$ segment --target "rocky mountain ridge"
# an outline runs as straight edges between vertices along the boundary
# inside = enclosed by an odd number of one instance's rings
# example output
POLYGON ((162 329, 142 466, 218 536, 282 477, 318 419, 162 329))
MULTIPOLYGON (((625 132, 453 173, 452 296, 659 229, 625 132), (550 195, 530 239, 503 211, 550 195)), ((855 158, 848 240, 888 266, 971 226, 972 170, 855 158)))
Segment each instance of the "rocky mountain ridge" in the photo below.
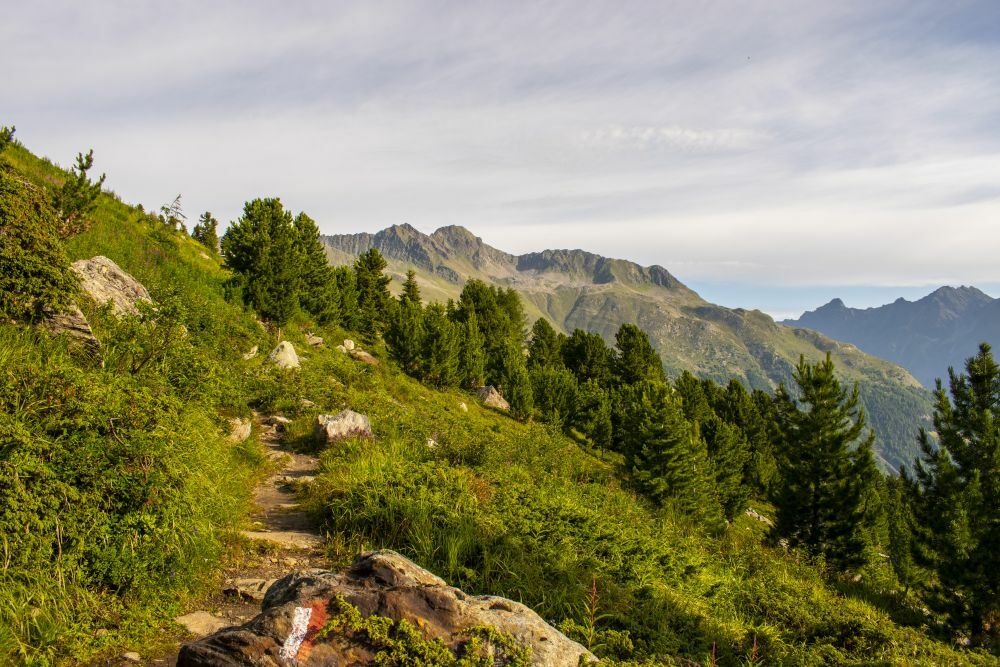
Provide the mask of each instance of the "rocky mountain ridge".
POLYGON ((890 304, 862 309, 848 307, 838 298, 793 320, 785 320, 785 324, 813 329, 835 338, 853 343, 866 352, 897 363, 906 368, 927 387, 933 387, 936 378, 946 378, 948 367, 961 368, 965 359, 974 354, 980 342, 1000 343, 1000 301, 971 286, 944 286, 915 301, 899 298, 890 304))
POLYGON ((350 263, 361 253, 376 247, 386 259, 397 288, 409 268, 415 270, 425 300, 440 301, 458 297, 466 280, 477 279, 517 290, 523 299, 530 321, 543 316, 565 333, 577 328, 599 333, 611 343, 621 323, 635 323, 647 332, 672 377, 685 370, 722 382, 737 377, 751 387, 772 390, 781 382, 789 383, 800 354, 813 361, 830 352, 845 381, 858 381, 879 442, 877 449, 883 466, 892 469, 913 459, 915 430, 929 412, 929 397, 915 378, 903 368, 864 353, 854 345, 843 343, 812 330, 782 325, 760 311, 727 308, 707 302, 661 266, 644 267, 626 260, 609 258, 582 250, 548 250, 516 256, 490 246, 462 226, 447 226, 426 235, 410 225, 395 225, 376 233, 349 234, 322 237, 332 263, 350 263))

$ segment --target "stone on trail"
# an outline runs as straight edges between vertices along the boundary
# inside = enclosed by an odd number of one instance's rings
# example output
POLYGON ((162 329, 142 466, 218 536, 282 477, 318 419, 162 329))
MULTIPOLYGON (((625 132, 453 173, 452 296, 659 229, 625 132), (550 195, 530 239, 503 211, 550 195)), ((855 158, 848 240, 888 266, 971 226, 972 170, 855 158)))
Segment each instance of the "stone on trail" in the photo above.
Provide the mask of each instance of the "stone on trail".
POLYGON ((281 368, 292 369, 300 367, 299 359, 292 344, 288 341, 281 341, 268 357, 267 361, 281 368))
MULTIPOLYGON (((501 597, 468 595, 393 551, 379 551, 361 554, 350 567, 339 571, 308 570, 292 573, 273 584, 264 597, 261 614, 242 626, 228 628, 182 647, 177 663, 179 667, 199 667, 231 665, 274 665, 295 664, 301 667, 321 665, 373 665, 378 650, 365 633, 337 629, 320 637, 320 631, 331 616, 342 611, 338 597, 359 610, 364 617, 375 615, 396 621, 405 620, 426 639, 438 639, 454 652, 463 648, 477 628, 488 627, 511 636, 518 645, 529 647, 531 665, 550 667, 574 667, 597 660, 586 648, 562 635, 527 606, 501 597)), ((488 642, 484 654, 498 660, 500 647, 488 642)))
POLYGON ((198 611, 177 617, 175 621, 184 627, 190 633, 196 636, 201 637, 214 633, 223 628, 229 627, 233 624, 228 620, 205 611, 198 611))
POLYGON ((347 438, 356 437, 374 437, 368 417, 349 409, 345 409, 336 415, 317 415, 315 427, 315 436, 317 441, 322 444, 328 445, 347 438))
POLYGON ((228 441, 235 443, 239 443, 248 439, 251 433, 252 427, 252 423, 250 419, 234 418, 230 420, 230 432, 228 436, 228 441))
POLYGON ((245 578, 239 578, 229 581, 223 589, 224 594, 258 602, 263 600, 266 592, 277 579, 245 578))

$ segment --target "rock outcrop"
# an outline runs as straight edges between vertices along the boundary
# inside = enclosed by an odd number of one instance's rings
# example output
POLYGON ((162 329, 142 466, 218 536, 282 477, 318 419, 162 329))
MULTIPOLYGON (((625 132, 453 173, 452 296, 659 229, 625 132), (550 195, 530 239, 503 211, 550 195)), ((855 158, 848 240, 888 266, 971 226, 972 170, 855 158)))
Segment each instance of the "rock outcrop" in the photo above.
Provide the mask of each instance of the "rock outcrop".
POLYGON ((80 345, 100 363, 102 358, 101 351, 101 344, 94 334, 92 328, 80 309, 76 304, 72 304, 63 312, 49 315, 43 322, 44 328, 53 334, 67 336, 72 342, 80 345))
POLYGON ((486 406, 506 411, 510 409, 509 404, 495 387, 491 386, 477 388, 477 395, 480 401, 486 406))
POLYGON ((145 287, 111 260, 103 256, 96 256, 90 259, 78 260, 72 264, 73 271, 79 276, 82 289, 100 306, 110 301, 114 315, 138 314, 137 304, 141 301, 151 302, 151 298, 145 287))
MULTIPOLYGON (((366 618, 377 616, 408 623, 427 639, 436 639, 458 655, 468 648, 469 640, 487 626, 510 639, 514 649, 527 647, 531 664, 548 667, 571 667, 597 659, 581 645, 565 637, 526 606, 503 598, 488 596, 469 596, 393 551, 362 553, 349 568, 336 572, 317 570, 296 572, 277 581, 265 594, 260 615, 242 626, 225 629, 181 648, 178 667, 218 667, 242 665, 375 665, 380 649, 366 634, 327 623, 352 611, 366 618), (325 627, 336 628, 326 633, 319 632, 325 627)), ((513 648, 490 638, 480 648, 498 665, 506 664, 503 656, 513 648)))
POLYGON ((290 369, 300 368, 300 362, 293 345, 288 341, 283 341, 267 356, 267 361, 281 368, 290 369))
POLYGON ((356 437, 373 437, 373 435, 368 417, 349 409, 345 409, 336 415, 317 415, 315 430, 315 436, 318 442, 328 445, 347 438, 356 437))

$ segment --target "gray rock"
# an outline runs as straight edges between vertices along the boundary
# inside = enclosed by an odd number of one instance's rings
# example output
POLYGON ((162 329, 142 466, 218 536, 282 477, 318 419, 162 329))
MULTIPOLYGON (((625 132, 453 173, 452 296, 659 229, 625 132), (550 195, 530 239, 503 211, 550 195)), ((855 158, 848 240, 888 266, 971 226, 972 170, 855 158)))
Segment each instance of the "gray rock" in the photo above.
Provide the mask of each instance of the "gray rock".
POLYGON ((243 442, 250 436, 252 429, 252 423, 250 419, 234 418, 230 420, 230 432, 228 436, 228 441, 236 443, 243 442))
POLYGON ((73 271, 79 276, 81 287, 95 302, 102 305, 108 302, 112 303, 112 310, 115 315, 138 314, 137 304, 141 301, 151 302, 150 296, 145 287, 111 260, 103 256, 96 256, 89 259, 76 261, 72 265, 73 271))
POLYGON ((479 399, 484 405, 497 409, 506 411, 510 409, 509 404, 495 387, 491 386, 477 388, 477 395, 479 399))
POLYGON ((242 355, 243 360, 248 360, 256 356, 259 348, 256 344, 246 353, 242 355))
POLYGON ((299 359, 292 344, 288 341, 283 341, 267 356, 267 361, 281 368, 290 369, 300 368, 299 359))
POLYGON ((308 345, 310 346, 317 347, 323 345, 324 339, 311 333, 307 333, 305 338, 308 345))
POLYGON ((336 415, 317 415, 315 427, 315 436, 318 442, 328 445, 347 438, 356 437, 373 437, 373 435, 368 417, 349 409, 345 409, 336 415))
POLYGON ((174 621, 182 626, 190 633, 200 638, 232 625, 227 619, 217 616, 205 611, 198 611, 177 617, 174 621))
POLYGON ((98 363, 103 364, 101 344, 94 334, 92 329, 82 312, 76 304, 71 304, 65 312, 51 314, 42 322, 42 326, 53 335, 64 335, 74 344, 80 346, 93 356, 98 363))
POLYGON ((347 348, 343 345, 339 345, 335 348, 339 351, 345 354, 349 353, 348 352, 347 348))
POLYGON ((370 365, 377 365, 379 362, 373 355, 359 348, 350 349, 348 353, 353 359, 362 363, 370 365))
POLYGON ((354 350, 356 346, 353 340, 349 339, 345 339, 343 342, 343 347, 348 351, 354 350))
POLYGON ((277 580, 273 579, 238 578, 229 581, 223 589, 224 594, 258 602, 263 600, 266 592, 277 580))
POLYGON ((453 651, 466 644, 473 628, 487 626, 512 636, 518 644, 529 647, 531 664, 546 667, 576 667, 583 662, 596 662, 596 658, 580 644, 568 639, 526 606, 507 599, 490 596, 469 596, 391 550, 361 554, 350 567, 340 571, 306 570, 289 574, 270 587, 264 597, 261 614, 242 626, 227 629, 181 648, 178 667, 297 664, 301 667, 348 664, 357 665, 374 664, 377 649, 364 634, 334 631, 321 638, 312 627, 320 626, 327 612, 337 612, 338 597, 357 608, 364 617, 375 615, 398 621, 405 619, 427 638, 439 639, 453 651))

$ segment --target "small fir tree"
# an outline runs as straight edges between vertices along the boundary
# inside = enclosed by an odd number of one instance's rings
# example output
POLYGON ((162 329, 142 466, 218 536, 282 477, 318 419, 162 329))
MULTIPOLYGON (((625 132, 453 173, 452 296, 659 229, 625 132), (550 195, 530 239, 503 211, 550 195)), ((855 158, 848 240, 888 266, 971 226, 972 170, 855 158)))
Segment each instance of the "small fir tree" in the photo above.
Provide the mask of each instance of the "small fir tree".
POLYGON ((612 376, 612 354, 603 339, 599 334, 576 329, 563 344, 562 348, 564 362, 567 368, 573 371, 581 383, 590 380, 594 380, 603 387, 609 387, 612 376))
POLYGON ((421 304, 421 296, 419 286, 416 280, 416 272, 411 269, 406 272, 406 278, 403 284, 400 296, 400 303, 406 303, 421 304))
POLYGON ((340 317, 340 301, 335 273, 329 262, 321 240, 318 226, 307 214, 301 213, 293 220, 298 258, 300 291, 299 301, 301 308, 312 316, 320 324, 338 321, 340 317))
POLYGON ((6 126, 0 126, 0 154, 2 154, 6 148, 14 142, 14 136, 16 128, 13 126, 8 127, 6 126))
POLYGON ((562 366, 562 340, 566 336, 560 336, 545 318, 538 318, 532 327, 529 346, 528 364, 530 368, 557 366, 562 366))
POLYGON ((395 309, 390 317, 384 336, 390 355, 399 365, 404 372, 417 377, 422 377, 422 371, 424 348, 424 323, 425 315, 420 303, 407 300, 400 303, 399 307, 395 309))
POLYGON ((624 323, 616 333, 616 343, 617 353, 614 358, 613 363, 614 374, 618 383, 623 384, 631 384, 647 380, 662 382, 666 380, 660 356, 653 347, 646 333, 634 324, 624 323))
POLYGON ((485 340, 478 324, 478 320, 475 311, 469 311, 464 322, 459 325, 463 327, 463 334, 461 342, 460 363, 460 380, 463 385, 471 389, 483 386, 485 382, 485 367, 486 363, 485 340))
POLYGON ((580 385, 576 396, 576 400, 568 425, 572 429, 589 440, 592 445, 603 450, 611 446, 612 436, 612 429, 611 406, 608 393, 592 379, 580 385))
POLYGON ((71 176, 55 194, 53 200, 53 207, 60 212, 62 223, 60 232, 62 237, 66 238, 81 232, 89 227, 88 216, 92 213, 106 177, 103 173, 96 182, 91 182, 87 173, 93 166, 93 149, 86 154, 79 153, 71 176))
POLYGON ((218 225, 218 221, 210 212, 206 211, 199 218, 199 222, 195 224, 191 233, 191 237, 213 253, 219 253, 219 241, 217 231, 218 225))
MULTIPOLYGON (((434 386, 440 387, 456 385, 459 380, 460 341, 458 335, 459 329, 447 316, 445 307, 439 303, 431 303, 424 311, 422 327, 422 343, 420 356, 422 367, 422 380, 434 386)), ((419 308, 419 305, 407 303, 406 308, 419 308)))
POLYGON ((562 366, 534 366, 529 372, 531 378, 533 399, 536 413, 542 420, 562 426, 566 423, 573 412, 577 397, 577 382, 574 374, 562 366))
POLYGON ((793 375, 801 395, 796 400, 781 386, 778 391, 779 413, 782 435, 782 469, 775 502, 777 509, 776 532, 793 547, 801 547, 814 556, 822 556, 830 564, 840 569, 856 568, 865 562, 865 529, 870 519, 868 502, 871 486, 878 474, 871 451, 874 435, 871 431, 865 436, 866 419, 863 409, 858 406, 858 387, 848 392, 835 377, 833 364, 828 353, 826 359, 812 366, 801 358, 793 375))
POLYGON ((511 414, 520 419, 527 419, 532 413, 534 400, 531 381, 526 365, 523 351, 519 345, 512 341, 508 341, 502 356, 502 372, 500 385, 503 394, 510 405, 511 414))
POLYGON ((381 254, 375 247, 357 257, 354 265, 355 279, 358 296, 359 328, 362 334, 369 340, 373 340, 379 336, 385 328, 393 301, 388 288, 391 278, 384 273, 387 263, 381 254))
POLYGON ((746 509, 750 496, 750 488, 745 482, 745 469, 750 458, 748 445, 742 432, 735 426, 727 423, 717 416, 713 416, 700 428, 706 443, 708 453, 713 469, 717 494, 722 505, 726 518, 731 521, 746 509))

